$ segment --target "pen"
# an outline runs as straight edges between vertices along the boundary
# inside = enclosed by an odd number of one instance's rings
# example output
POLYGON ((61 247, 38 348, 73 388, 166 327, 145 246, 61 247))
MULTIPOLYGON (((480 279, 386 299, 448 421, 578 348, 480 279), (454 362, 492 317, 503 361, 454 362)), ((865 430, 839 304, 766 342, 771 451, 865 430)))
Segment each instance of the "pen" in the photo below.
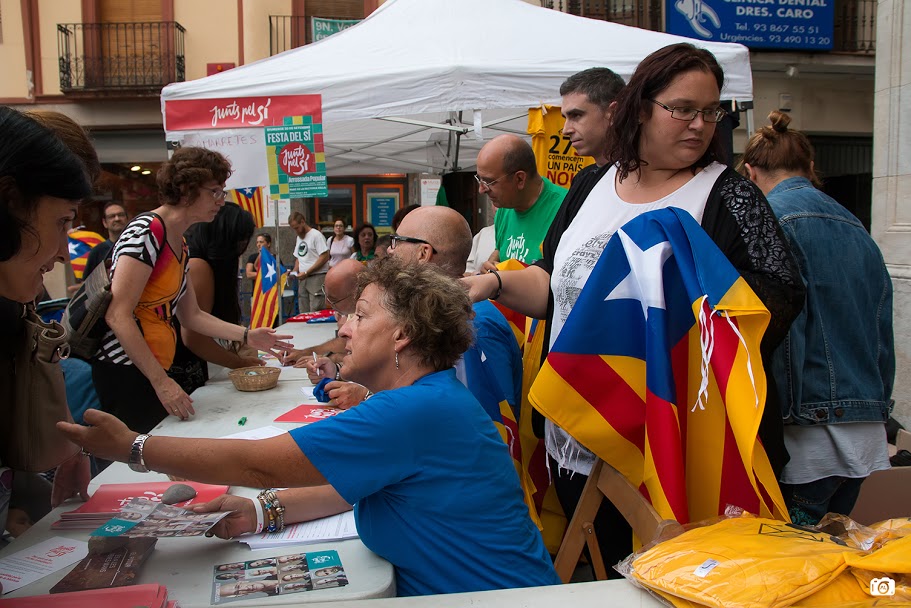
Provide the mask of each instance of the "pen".
MULTIPOLYGON (((314 365, 316 368, 318 358, 316 353, 315 350, 312 354, 314 365)), ((322 376, 322 369, 317 367, 318 375, 318 376, 322 376)))

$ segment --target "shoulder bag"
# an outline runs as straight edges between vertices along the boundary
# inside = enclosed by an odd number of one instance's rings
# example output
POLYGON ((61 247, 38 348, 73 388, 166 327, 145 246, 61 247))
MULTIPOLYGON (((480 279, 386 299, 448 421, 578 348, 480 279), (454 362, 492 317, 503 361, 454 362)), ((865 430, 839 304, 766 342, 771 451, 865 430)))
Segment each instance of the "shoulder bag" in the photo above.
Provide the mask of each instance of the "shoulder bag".
POLYGON ((82 283, 65 310, 62 322, 69 335, 69 342, 72 355, 88 361, 96 354, 100 342, 107 330, 104 318, 112 297, 111 289, 110 268, 111 262, 109 258, 98 265, 82 283))
POLYGON ((15 347, 11 392, 5 393, 12 396, 12 403, 5 403, 0 407, 3 423, 0 427, 0 456, 4 465, 16 470, 38 472, 50 470, 76 454, 80 448, 66 439, 55 427, 57 421, 72 421, 67 404, 63 374, 59 362, 68 356, 67 333, 64 327, 56 321, 45 323, 29 305, 25 310, 23 330, 15 347))

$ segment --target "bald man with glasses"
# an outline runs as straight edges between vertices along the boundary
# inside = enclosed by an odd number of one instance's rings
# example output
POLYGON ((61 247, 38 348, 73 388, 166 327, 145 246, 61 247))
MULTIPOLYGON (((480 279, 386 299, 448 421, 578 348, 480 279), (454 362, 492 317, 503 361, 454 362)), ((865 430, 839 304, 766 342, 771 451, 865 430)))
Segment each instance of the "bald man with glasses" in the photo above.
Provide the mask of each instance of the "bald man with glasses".
POLYGON ((541 244, 567 192, 538 173, 535 156, 531 146, 523 139, 513 134, 505 134, 494 138, 483 147, 478 154, 476 178, 479 194, 485 194, 498 209, 494 220, 496 248, 482 267, 483 271, 494 268, 497 262, 508 259, 516 259, 524 263, 530 264, 541 257, 541 244))

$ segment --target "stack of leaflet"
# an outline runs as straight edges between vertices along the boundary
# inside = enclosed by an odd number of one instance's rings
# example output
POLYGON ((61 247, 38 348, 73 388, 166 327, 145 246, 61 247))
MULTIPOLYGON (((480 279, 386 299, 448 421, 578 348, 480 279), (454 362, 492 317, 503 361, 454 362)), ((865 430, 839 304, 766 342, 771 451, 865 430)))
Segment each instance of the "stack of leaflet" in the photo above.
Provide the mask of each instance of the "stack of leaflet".
POLYGON ((251 550, 281 547, 285 545, 300 544, 312 544, 357 538, 358 534, 356 529, 353 510, 340 514, 302 523, 287 526, 280 532, 244 536, 239 539, 250 546, 251 550))
POLYGON ((119 608, 126 607, 165 608, 179 608, 177 600, 169 600, 166 587, 158 584, 145 584, 140 585, 45 595, 8 599, 0 599, 0 608, 58 608, 62 606, 69 608, 119 608))
MULTIPOLYGON (((95 529, 106 523, 134 498, 145 498, 159 504, 163 493, 175 482, 159 482, 123 484, 102 484, 88 501, 75 510, 60 514, 62 518, 50 526, 55 530, 78 529, 95 529)), ((193 482, 181 482, 194 488, 198 494, 194 498, 176 505, 182 507, 193 504, 198 504, 212 500, 226 493, 229 486, 204 484, 193 482)))

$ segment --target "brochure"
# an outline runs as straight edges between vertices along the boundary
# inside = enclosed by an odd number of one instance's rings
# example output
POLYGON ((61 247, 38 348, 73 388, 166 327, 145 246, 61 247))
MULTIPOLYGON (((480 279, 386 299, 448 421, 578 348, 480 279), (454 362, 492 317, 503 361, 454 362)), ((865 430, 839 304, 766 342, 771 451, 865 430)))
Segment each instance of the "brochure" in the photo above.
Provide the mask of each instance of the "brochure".
POLYGON ((186 537, 202 535, 219 521, 230 514, 229 512, 197 513, 177 507, 153 502, 139 498, 135 498, 124 506, 119 514, 91 533, 92 536, 108 537, 112 536, 141 537, 186 537))
POLYGON ((157 542, 156 538, 126 538, 114 549, 104 552, 91 551, 79 564, 54 586, 50 589, 50 593, 72 592, 93 589, 101 589, 135 584, 141 567, 153 550, 157 542))
POLYGON ((282 595, 344 586, 349 583, 337 551, 324 551, 292 554, 218 565, 213 568, 213 579, 212 604, 216 605, 236 601, 271 597, 282 595))

